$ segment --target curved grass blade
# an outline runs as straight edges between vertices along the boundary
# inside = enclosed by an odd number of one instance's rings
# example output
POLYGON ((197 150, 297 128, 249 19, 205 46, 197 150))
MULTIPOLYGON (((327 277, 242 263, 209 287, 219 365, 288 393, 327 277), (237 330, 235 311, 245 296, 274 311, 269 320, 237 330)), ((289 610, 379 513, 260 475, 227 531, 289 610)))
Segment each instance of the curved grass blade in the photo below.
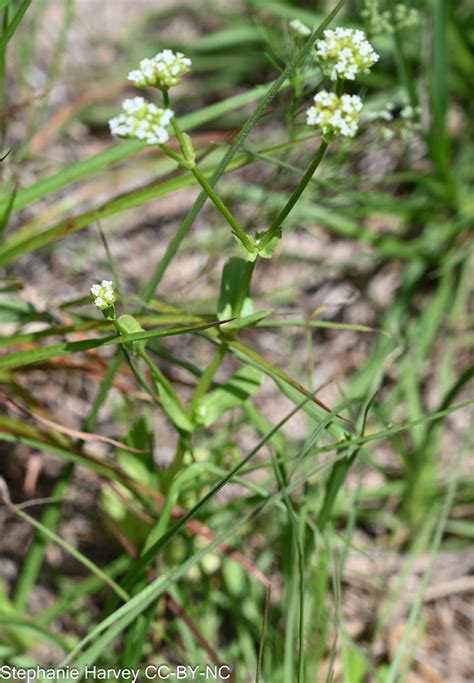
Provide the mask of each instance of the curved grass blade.
POLYGON ((58 545, 66 552, 99 578, 115 592, 122 600, 126 601, 129 597, 128 593, 123 589, 99 567, 66 541, 25 512, 11 501, 7 486, 4 480, 0 477, 0 495, 3 501, 10 511, 20 517, 26 522, 38 530, 39 532, 58 545))
POLYGON ((53 358, 67 356, 80 352, 86 351, 104 346, 128 344, 128 343, 162 337, 172 336, 205 330, 229 321, 215 321, 217 322, 157 330, 153 330, 118 336, 111 336, 74 342, 65 342, 23 351, 19 351, 0 358, 0 371, 10 370, 34 363, 43 362, 53 358))
POLYGON ((32 0, 23 0, 19 7, 0 38, 0 53, 3 53, 7 45, 13 36, 21 21, 23 17, 30 5, 32 0))

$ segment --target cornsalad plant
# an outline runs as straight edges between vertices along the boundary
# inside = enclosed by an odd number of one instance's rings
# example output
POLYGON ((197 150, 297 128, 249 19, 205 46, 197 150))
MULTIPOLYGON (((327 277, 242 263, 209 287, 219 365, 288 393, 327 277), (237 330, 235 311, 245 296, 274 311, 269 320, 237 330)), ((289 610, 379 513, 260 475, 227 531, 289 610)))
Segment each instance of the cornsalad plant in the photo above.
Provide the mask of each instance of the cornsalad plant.
MULTIPOLYGON (((45 114, 39 109, 22 143, 3 153, 4 185, 0 203, 0 264, 11 268, 1 287, 14 298, 0 301, 1 318, 15 328, 0 341, 7 353, 0 355, 1 402, 0 440, 68 461, 36 513, 19 504, 6 469, 0 487, 6 515, 35 530, 10 588, 0 582, 0 665, 24 667, 47 664, 77 669, 79 679, 91 679, 93 665, 120 670, 162 665, 169 671, 186 664, 189 681, 194 667, 210 666, 224 681, 282 683, 314 681, 402 681, 416 661, 424 596, 438 552, 450 532, 453 547, 462 547, 473 528, 451 514, 472 495, 472 480, 459 481, 467 448, 460 445, 446 477, 438 467, 443 431, 452 413, 465 415, 472 368, 458 362, 459 339, 447 342, 434 396, 425 401, 426 356, 437 353, 437 337, 442 329, 464 331, 469 267, 467 228, 472 212, 461 177, 469 160, 460 151, 455 172, 447 118, 446 35, 456 29, 462 45, 462 22, 438 0, 430 5, 433 68, 424 94, 415 67, 422 68, 403 41, 403 31, 421 43, 422 17, 417 7, 367 0, 354 12, 341 0, 324 16, 288 3, 245 2, 263 12, 257 32, 253 19, 230 32, 186 48, 162 45, 160 51, 141 54, 127 79, 135 91, 107 123, 115 144, 27 187, 20 186, 20 169, 38 143, 35 127, 45 114), (391 306, 378 311, 377 327, 324 317, 324 303, 302 320, 285 316, 277 302, 294 303, 276 282, 267 308, 261 308, 258 278, 294 256, 296 227, 317 221, 335 235, 362 247, 356 259, 375 262, 365 285, 390 263, 399 278, 391 306), (130 283, 113 258, 113 237, 102 227, 110 216, 195 185, 200 194, 174 231, 145 281, 130 283), (45 312, 17 297, 31 255, 97 222, 109 269, 93 264, 96 283, 81 275, 82 289, 45 312), (346 627, 342 586, 350 553, 361 549, 364 533, 408 559, 387 601, 359 637, 346 627), (31 204, 128 159, 121 172, 127 177, 152 158, 154 181, 46 227, 32 219, 21 229, 14 217, 31 204), (275 80, 199 108, 201 75, 213 67, 205 53, 231 38, 266 42, 257 59, 280 70, 275 80), (327 406, 314 379, 313 332, 352 333, 373 337, 367 357, 327 406), (159 289, 193 236, 192 227, 201 215, 218 217, 209 246, 195 238, 193 250, 218 255, 220 283, 210 303, 201 299, 197 281, 185 305, 159 289), (41 401, 24 377, 35 371, 52 374, 60 366, 100 378, 79 430, 66 427, 41 401), (108 564, 62 534, 64 505, 77 506, 89 486, 94 489, 93 507, 108 564), (382 657, 373 645, 386 628, 413 558, 422 552, 427 559, 417 595, 410 603, 402 636, 382 657), (367 150, 382 145, 403 145, 407 156, 423 143, 427 159, 403 171, 392 170, 370 188, 363 178, 367 150), (48 579, 48 553, 53 545, 86 573, 80 581, 63 576, 49 605, 35 608, 36 589, 48 579), (225 145, 203 146, 198 127, 230 115, 257 100, 258 104, 225 145), (282 368, 253 341, 273 328, 289 362, 282 368), (397 216, 406 228, 389 232, 367 227, 379 214, 397 216), (304 330, 308 360, 298 359, 285 328, 304 330), (273 102, 279 114, 277 132, 265 133, 265 117, 273 102), (101 416, 112 406, 114 436, 101 435, 101 416), (280 404, 274 415, 260 398, 270 385, 280 404), (182 94, 193 83, 187 114, 181 114, 182 94), (246 177, 257 163, 265 170, 257 182, 246 177), (255 204, 258 218, 250 221, 243 206, 255 204), (303 438, 291 431, 298 418, 305 426, 303 438), (380 459, 389 450, 400 470, 380 459), (249 137, 258 124, 258 143, 249 137), (235 183, 224 176, 235 171, 235 183)), ((30 2, 0 2, 4 18, 1 43, 3 81, 6 49, 25 18, 30 2)), ((252 73, 257 56, 236 48, 221 55, 227 74, 252 73)), ((459 47, 459 83, 467 76, 467 56, 459 47)), ((65 8, 65 32, 72 19, 72 3, 65 8)), ((150 268, 150 254, 143 254, 144 273, 150 268)))

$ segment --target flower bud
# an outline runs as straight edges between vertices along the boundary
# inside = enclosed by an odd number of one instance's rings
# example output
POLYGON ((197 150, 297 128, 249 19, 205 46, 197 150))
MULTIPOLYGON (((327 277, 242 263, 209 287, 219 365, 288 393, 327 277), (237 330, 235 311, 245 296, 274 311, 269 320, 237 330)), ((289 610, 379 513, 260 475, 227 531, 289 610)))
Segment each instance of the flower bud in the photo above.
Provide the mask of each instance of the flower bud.
POLYGON ((93 298, 93 303, 99 310, 103 311, 113 306, 116 301, 116 297, 114 285, 112 281, 102 280, 100 284, 93 284, 90 290, 93 298))
POLYGON ((145 87, 150 86, 165 90, 180 83, 182 76, 190 70, 191 64, 191 60, 183 54, 179 52, 175 53, 167 48, 150 59, 146 58, 140 61, 139 68, 134 70, 129 73, 128 79, 134 83, 137 87, 145 87))

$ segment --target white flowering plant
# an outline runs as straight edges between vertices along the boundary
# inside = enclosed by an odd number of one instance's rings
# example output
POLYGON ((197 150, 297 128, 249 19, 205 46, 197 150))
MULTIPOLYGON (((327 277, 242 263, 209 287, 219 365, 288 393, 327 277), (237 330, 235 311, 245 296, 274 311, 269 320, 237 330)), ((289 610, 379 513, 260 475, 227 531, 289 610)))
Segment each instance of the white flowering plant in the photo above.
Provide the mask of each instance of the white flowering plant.
MULTIPOLYGON (((339 27, 334 30, 324 29, 323 37, 316 40, 312 56, 330 80, 336 81, 336 92, 322 90, 314 95, 313 104, 306 112, 306 121, 308 125, 321 131, 324 137, 320 151, 305 176, 286 206, 267 230, 254 236, 247 234, 197 165, 191 138, 182 131, 170 105, 170 88, 178 84, 191 67, 191 60, 181 53, 166 49, 159 53, 154 58, 141 60, 139 68, 130 72, 129 79, 138 87, 152 86, 162 91, 164 109, 139 97, 123 102, 123 112, 109 121, 111 133, 118 137, 133 137, 151 144, 157 144, 183 168, 188 168, 229 225, 248 262, 253 263, 259 258, 271 258, 281 235, 281 221, 288 215, 322 159, 331 136, 354 137, 357 133, 359 116, 363 105, 359 96, 341 93, 344 80, 352 81, 361 73, 367 74, 380 58, 362 31, 339 27), (170 124, 177 139, 182 154, 177 153, 167 145, 170 124)), ((289 29, 300 39, 310 38, 312 30, 297 18, 289 22, 289 29)), ((301 71, 293 79, 294 88, 299 90, 301 71)))
POLYGON ((117 299, 115 291, 115 287, 113 282, 109 280, 102 280, 100 284, 93 284, 90 289, 94 305, 98 310, 103 311, 113 307, 117 299))
POLYGON ((364 5, 361 14, 367 25, 369 32, 373 35, 386 33, 391 34, 411 28, 416 27, 420 21, 420 12, 416 7, 410 6, 402 2, 392 2, 392 0, 364 0, 364 5))
POLYGON ((355 80, 358 74, 363 73, 367 74, 374 65, 379 60, 379 56, 365 36, 364 31, 347 28, 339 27, 334 30, 328 29, 324 31, 323 38, 316 41, 315 46, 315 58, 320 63, 323 70, 334 81, 340 79, 355 80))
MULTIPOLYGON (((134 138, 158 147, 175 161, 180 169, 189 170, 228 224, 246 259, 239 269, 243 284, 241 295, 221 313, 237 317, 244 313, 254 267, 258 259, 272 259, 282 236, 282 224, 293 209, 319 166, 332 139, 337 137, 352 138, 357 134, 363 102, 359 95, 343 93, 344 81, 353 81, 361 73, 367 73, 380 58, 361 31, 342 28, 324 30, 322 38, 317 38, 312 54, 313 58, 330 81, 336 81, 334 90, 321 89, 313 95, 313 102, 306 112, 306 125, 320 132, 322 139, 319 147, 299 184, 269 226, 253 235, 244 229, 198 165, 191 138, 182 130, 171 106, 170 89, 177 85, 190 68, 192 61, 183 54, 166 49, 154 57, 141 60, 139 68, 130 72, 129 80, 139 88, 152 87, 161 92, 163 108, 141 97, 124 100, 120 114, 110 120, 109 124, 112 135, 117 137, 134 138), (171 132, 176 138, 179 151, 167 145, 171 132)), ((214 371, 203 377, 191 414, 187 414, 178 397, 145 350, 145 342, 133 342, 129 348, 141 358, 151 370, 156 392, 161 398, 163 409, 174 424, 185 432, 193 430, 193 425, 209 419, 209 406, 204 405, 202 394, 209 388, 214 371)), ((116 319, 114 306, 115 298, 112 282, 105 281, 93 287, 94 305, 113 321, 120 335, 143 332, 139 322, 127 313, 116 319)), ((290 22, 290 30, 301 40, 308 39, 305 46, 306 57, 310 56, 313 41, 311 29, 297 19, 290 22)))
POLYGON ((292 34, 297 38, 302 39, 307 38, 312 34, 311 28, 298 19, 294 19, 289 22, 289 28, 292 34))
POLYGON ((169 140, 169 126, 175 113, 170 109, 165 109, 157 107, 154 103, 148 102, 142 97, 136 97, 132 99, 126 99, 122 105, 122 113, 113 118, 109 122, 110 130, 113 136, 125 138, 136 138, 145 142, 150 145, 163 144, 169 140))
POLYGON ((223 1, 81 3, 81 13, 73 15, 74 2, 1 1, 4 80, 0 160, 0 333, 0 431, 4 482, 0 475, 0 671, 13 680, 67 677, 130 680, 159 672, 167 678, 302 683, 319 680, 392 682, 411 678, 467 680, 470 670, 459 671, 461 618, 447 619, 449 604, 462 616, 467 606, 464 582, 452 598, 428 583, 433 568, 469 546, 469 501, 474 487, 467 473, 471 370, 468 327, 472 262, 472 136, 469 2, 363 0, 359 2, 223 1), (64 28, 53 21, 47 42, 33 32, 49 25, 48 6, 64 6, 64 28), (410 592, 402 606, 395 574, 406 565, 410 592), (439 636, 447 622, 457 630, 452 654, 439 636), (9 670, 34 664, 52 666, 47 674, 9 670), (387 552, 395 573, 391 578, 377 560, 387 552), (423 657, 435 642, 440 657, 423 657), (59 69, 60 52, 67 47, 64 69, 59 69), (391 637, 401 621, 404 637, 391 637))
POLYGON ((192 64, 191 60, 182 53, 166 49, 151 58, 145 58, 140 61, 138 69, 133 70, 129 73, 128 78, 135 86, 143 88, 148 86, 166 90, 179 84, 182 78, 190 69, 192 64))
POLYGON ((354 137, 357 132, 359 115, 362 109, 362 101, 359 96, 344 94, 340 96, 333 92, 328 92, 324 90, 317 93, 314 97, 312 106, 306 110, 307 124, 320 129, 325 136, 332 134, 348 137, 354 137))

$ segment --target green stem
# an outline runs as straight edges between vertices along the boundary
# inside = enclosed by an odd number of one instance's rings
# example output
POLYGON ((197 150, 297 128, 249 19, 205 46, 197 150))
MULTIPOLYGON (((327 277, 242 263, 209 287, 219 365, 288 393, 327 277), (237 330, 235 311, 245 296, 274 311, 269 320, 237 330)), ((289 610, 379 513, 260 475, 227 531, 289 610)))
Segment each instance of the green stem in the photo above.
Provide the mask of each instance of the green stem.
MULTIPOLYGON (((174 132, 180 145, 182 149, 182 140, 183 134, 180 128, 175 116, 174 115, 171 121, 174 132)), ((171 108, 171 103, 168 90, 163 90, 162 92, 164 105, 167 109, 171 108)))
POLYGON ((180 435, 174 459, 168 469, 163 473, 162 482, 162 491, 166 496, 175 478, 183 468, 185 453, 186 455, 186 443, 182 435, 180 435))
POLYGON ((196 179, 211 200, 230 226, 234 234, 250 252, 252 249, 252 244, 249 238, 224 203, 216 193, 207 179, 201 171, 196 166, 192 166, 190 169, 196 179))
POLYGON ((180 163, 183 161, 182 157, 178 154, 170 147, 169 146, 164 144, 160 144, 159 147, 171 158, 180 163))
MULTIPOLYGON (((1 116, 0 125, 1 143, 4 144, 6 136, 6 132, 7 118, 5 108, 5 80, 6 58, 5 54, 6 50, 6 44, 0 51, 0 118, 1 116)), ((8 6, 2 13, 0 22, 1 24, 1 36, 5 34, 8 24, 8 6)))
MULTIPOLYGON (((398 29, 394 29, 393 36, 395 48, 395 57, 401 80, 407 92, 411 106, 415 109, 418 104, 418 96, 416 88, 415 81, 410 72, 410 68, 405 53, 403 43, 403 39, 398 29)), ((392 10, 392 17, 395 24, 395 17, 392 10)))
MULTIPOLYGON (((210 199, 230 226, 234 234, 250 252, 252 250, 252 243, 231 212, 215 191, 206 177, 200 170, 195 163, 193 159, 190 159, 189 145, 185 139, 185 135, 181 130, 177 119, 173 116, 171 123, 175 134, 180 146, 185 161, 165 145, 161 145, 161 148, 174 159, 179 161, 189 169, 210 199)), ((170 103, 169 93, 166 89, 163 93, 163 101, 165 106, 169 109, 170 103)))
MULTIPOLYGON (((315 31, 312 36, 297 53, 273 84, 269 88, 257 107, 244 123, 235 141, 227 150, 214 171, 211 180, 212 186, 216 183, 225 171, 231 162, 242 148, 244 141, 284 84, 289 79, 296 68, 309 54, 316 38, 318 38, 345 4, 345 0, 340 0, 337 4, 315 31)), ((187 215, 169 244, 163 257, 158 264, 143 293, 142 298, 146 303, 151 300, 165 273, 203 206, 205 199, 204 193, 201 193, 190 211, 187 215)), ((165 99, 165 93, 163 93, 164 102, 170 101, 165 99)))
POLYGON ((139 353, 139 355, 144 361, 148 367, 150 371, 154 381, 158 386, 163 386, 171 395, 176 395, 170 383, 150 357, 147 352, 144 350, 139 353))
POLYGON ((189 412, 191 418, 193 417, 199 401, 205 394, 211 385, 215 374, 217 370, 220 366, 227 350, 227 345, 223 342, 202 374, 197 385, 192 397, 189 412))
POLYGON ((317 153, 297 187, 295 189, 285 205, 274 220, 264 236, 260 242, 260 248, 265 247, 278 232, 282 224, 294 207, 303 193, 309 183, 323 158, 330 143, 323 139, 317 153))

